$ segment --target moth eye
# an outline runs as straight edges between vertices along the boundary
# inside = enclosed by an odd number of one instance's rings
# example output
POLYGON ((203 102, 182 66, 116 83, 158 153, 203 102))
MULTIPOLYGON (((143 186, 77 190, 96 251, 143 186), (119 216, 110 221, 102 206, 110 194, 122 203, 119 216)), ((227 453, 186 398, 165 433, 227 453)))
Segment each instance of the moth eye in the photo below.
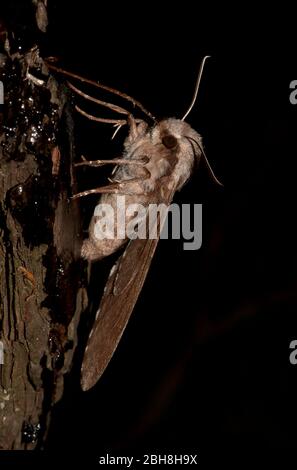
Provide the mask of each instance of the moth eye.
POLYGON ((162 142, 165 147, 169 149, 171 149, 177 146, 177 139, 172 135, 167 135, 162 138, 162 142))

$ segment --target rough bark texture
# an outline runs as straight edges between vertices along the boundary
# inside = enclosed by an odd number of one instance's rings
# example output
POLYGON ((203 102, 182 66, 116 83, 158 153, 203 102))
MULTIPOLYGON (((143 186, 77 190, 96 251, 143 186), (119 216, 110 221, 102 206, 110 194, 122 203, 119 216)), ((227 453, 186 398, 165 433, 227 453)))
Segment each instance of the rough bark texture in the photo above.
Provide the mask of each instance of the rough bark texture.
POLYGON ((5 100, 0 133, 0 331, 5 363, 1 366, 0 387, 0 449, 32 449, 43 440, 48 426, 51 407, 61 397, 63 390, 63 375, 69 370, 75 348, 77 323, 86 301, 79 256, 80 234, 80 221, 77 204, 68 201, 73 184, 72 171, 73 146, 71 116, 64 91, 49 74, 36 47, 24 54, 11 50, 6 41, 6 52, 0 55, 0 79, 4 82, 5 100))

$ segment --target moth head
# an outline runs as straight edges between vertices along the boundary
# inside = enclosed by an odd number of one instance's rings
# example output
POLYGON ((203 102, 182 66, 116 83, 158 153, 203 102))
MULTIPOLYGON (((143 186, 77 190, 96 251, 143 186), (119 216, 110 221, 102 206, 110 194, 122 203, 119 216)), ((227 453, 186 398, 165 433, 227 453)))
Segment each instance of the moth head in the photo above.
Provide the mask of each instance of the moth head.
POLYGON ((165 149, 169 150, 182 158, 184 156, 188 158, 196 159, 197 163, 199 161, 202 154, 202 138, 189 124, 181 120, 173 118, 169 118, 161 121, 152 129, 152 142, 156 145, 160 145, 165 149))
POLYGON ((202 157, 211 179, 220 186, 223 186, 216 176, 208 160, 203 147, 201 135, 197 132, 187 123, 183 120, 170 118, 160 122, 153 130, 153 138, 158 139, 161 144, 166 148, 174 152, 179 159, 190 160, 191 165, 198 164, 202 157))

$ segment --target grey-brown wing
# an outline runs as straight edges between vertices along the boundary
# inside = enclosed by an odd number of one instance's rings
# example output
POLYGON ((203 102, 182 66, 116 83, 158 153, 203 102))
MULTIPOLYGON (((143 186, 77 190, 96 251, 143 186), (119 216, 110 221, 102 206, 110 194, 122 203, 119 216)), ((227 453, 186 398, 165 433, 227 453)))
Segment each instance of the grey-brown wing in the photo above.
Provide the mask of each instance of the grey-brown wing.
MULTIPOLYGON (((148 238, 131 240, 123 253, 111 270, 96 317, 93 328, 90 333, 84 356, 81 372, 81 385, 83 390, 88 390, 99 380, 110 360, 122 336, 124 330, 128 322, 143 285, 155 251, 158 242, 158 238, 150 239, 148 238)), ((168 191, 167 197, 162 201, 168 204, 172 198, 172 192, 168 191)), ((165 221, 166 214, 162 215, 161 220, 154 220, 161 227, 165 221)))

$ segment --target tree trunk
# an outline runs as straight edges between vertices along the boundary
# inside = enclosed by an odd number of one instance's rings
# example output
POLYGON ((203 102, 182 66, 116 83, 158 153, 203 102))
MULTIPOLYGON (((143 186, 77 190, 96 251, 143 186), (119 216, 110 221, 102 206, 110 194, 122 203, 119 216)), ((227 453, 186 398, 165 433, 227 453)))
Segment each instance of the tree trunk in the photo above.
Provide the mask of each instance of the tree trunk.
POLYGON ((72 161, 74 157, 73 126, 65 92, 49 74, 36 47, 23 55, 16 51, 12 51, 7 40, 5 53, 0 55, 0 78, 3 82, 5 102, 0 131, 0 313, 1 326, 0 361, 3 352, 0 381, 0 449, 32 449, 44 439, 49 422, 51 406, 61 397, 63 390, 63 376, 70 368, 76 343, 76 331, 80 315, 86 304, 86 298, 82 275, 83 271, 79 256, 81 227, 77 203, 68 201, 73 187, 72 161))

